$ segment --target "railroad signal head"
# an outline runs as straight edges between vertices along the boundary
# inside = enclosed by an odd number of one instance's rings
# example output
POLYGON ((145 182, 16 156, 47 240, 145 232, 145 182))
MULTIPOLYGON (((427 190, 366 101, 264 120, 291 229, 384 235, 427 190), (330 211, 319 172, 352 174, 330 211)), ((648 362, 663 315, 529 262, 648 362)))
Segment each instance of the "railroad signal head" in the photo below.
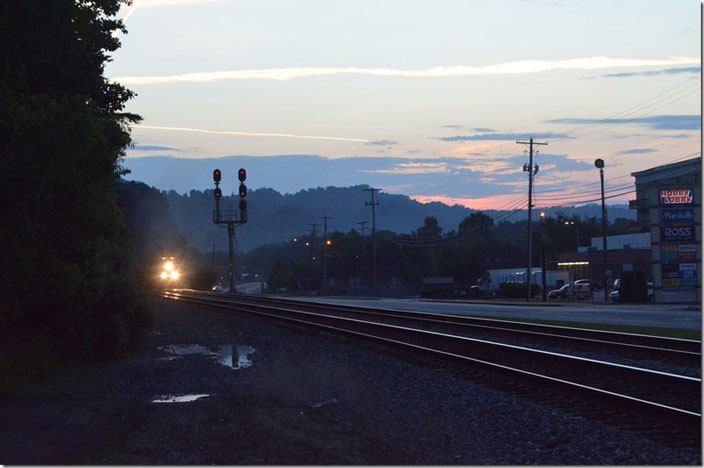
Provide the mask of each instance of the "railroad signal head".
POLYGON ((221 181, 221 172, 219 169, 215 169, 213 172, 213 180, 217 183, 221 181))
POLYGON ((238 179, 240 182, 244 182, 246 179, 246 171, 244 168, 240 168, 238 171, 238 179))
POLYGON ((247 209, 247 202, 244 200, 240 200, 239 205, 239 209, 242 211, 246 211, 247 209))
POLYGON ((222 192, 220 188, 216 188, 214 191, 214 196, 216 200, 220 200, 222 196, 222 192))
POLYGON ((244 184, 240 184, 239 189, 239 196, 243 198, 246 197, 247 193, 247 188, 244 184))

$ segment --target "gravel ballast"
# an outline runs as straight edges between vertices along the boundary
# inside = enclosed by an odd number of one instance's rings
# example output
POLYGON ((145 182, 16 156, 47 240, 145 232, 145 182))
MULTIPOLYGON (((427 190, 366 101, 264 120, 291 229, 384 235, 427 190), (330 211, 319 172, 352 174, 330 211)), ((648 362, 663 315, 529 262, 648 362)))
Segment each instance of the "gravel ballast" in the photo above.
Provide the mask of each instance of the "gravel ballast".
POLYGON ((335 335, 238 315, 227 315, 204 307, 157 299, 152 304, 156 326, 140 351, 102 367, 64 376, 52 384, 52 392, 0 403, 0 424, 14 423, 18 431, 0 451, 0 463, 11 464, 286 464, 375 464, 545 465, 648 464, 701 464, 701 449, 697 446, 678 447, 645 430, 627 428, 561 405, 551 406, 549 399, 531 397, 483 380, 482 375, 461 373, 449 365, 335 335), (233 369, 215 358, 222 346, 249 351, 233 369), (152 403, 173 395, 209 395, 188 403, 152 403), (174 345, 200 345, 197 354, 174 354, 174 345), (48 424, 31 424, 36 411, 52 415, 48 424), (29 415, 23 422, 20 414, 25 408, 29 415))

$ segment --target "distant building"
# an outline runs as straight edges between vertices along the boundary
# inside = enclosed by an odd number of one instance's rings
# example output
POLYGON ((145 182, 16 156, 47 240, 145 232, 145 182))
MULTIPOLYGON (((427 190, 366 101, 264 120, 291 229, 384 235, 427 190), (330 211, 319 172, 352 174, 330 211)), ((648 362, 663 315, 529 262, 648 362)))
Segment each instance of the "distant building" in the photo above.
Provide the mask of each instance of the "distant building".
MULTIPOLYGON (((650 231, 646 233, 641 233, 613 236, 607 236, 607 249, 610 250, 651 249, 651 236, 650 231)), ((603 236, 591 238, 591 246, 587 247, 578 247, 578 252, 584 252, 594 250, 603 251, 603 236)))
POLYGON ((637 210, 637 220, 644 226, 650 228, 651 243, 650 248, 650 271, 654 284, 655 302, 701 301, 701 214, 701 188, 702 158, 698 157, 680 162, 660 166, 630 174, 635 178, 636 192, 636 199, 630 202, 630 207, 637 210))
MULTIPOLYGON (((607 248, 608 252, 607 259, 607 276, 610 282, 607 286, 611 287, 614 279, 620 278, 624 271, 643 271, 647 280, 652 281, 650 248, 651 250, 650 233, 639 233, 607 237, 607 248)), ((591 279, 601 282, 604 275, 603 250, 603 237, 592 237, 590 247, 579 247, 577 252, 564 252, 548 257, 548 270, 569 271, 571 280, 580 279, 591 279)))

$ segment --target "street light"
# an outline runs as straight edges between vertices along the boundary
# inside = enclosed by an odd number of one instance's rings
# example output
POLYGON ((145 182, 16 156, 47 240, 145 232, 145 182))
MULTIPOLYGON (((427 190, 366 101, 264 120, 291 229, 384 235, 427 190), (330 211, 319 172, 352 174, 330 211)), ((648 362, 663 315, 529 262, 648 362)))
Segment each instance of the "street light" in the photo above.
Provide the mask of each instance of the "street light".
POLYGON ((603 275, 604 301, 608 302, 607 270, 607 225, 604 190, 604 161, 601 159, 596 159, 594 164, 600 171, 601 192, 602 210, 602 226, 603 248, 603 269, 604 267, 603 275))
POLYGON ((546 267, 545 248, 545 244, 544 240, 545 232, 544 225, 543 223, 546 217, 546 213, 541 211, 540 214, 540 225, 541 259, 541 268, 542 290, 542 296, 543 302, 547 302, 546 279, 546 267))

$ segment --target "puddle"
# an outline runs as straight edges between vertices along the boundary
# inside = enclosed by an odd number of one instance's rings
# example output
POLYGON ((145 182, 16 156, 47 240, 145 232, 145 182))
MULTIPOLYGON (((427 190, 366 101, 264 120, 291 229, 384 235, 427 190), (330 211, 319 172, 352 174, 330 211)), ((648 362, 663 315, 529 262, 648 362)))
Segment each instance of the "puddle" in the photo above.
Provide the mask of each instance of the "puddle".
POLYGON ((196 401, 196 400, 210 396, 207 394, 189 394, 187 395, 163 395, 158 398, 152 400, 152 403, 180 403, 196 401))
POLYGON ((196 354, 201 355, 210 356, 215 359, 222 365, 235 369, 250 367, 253 362, 247 357, 256 351, 251 346, 243 345, 226 345, 210 347, 211 348, 200 345, 171 345, 159 348, 177 357, 196 354))

